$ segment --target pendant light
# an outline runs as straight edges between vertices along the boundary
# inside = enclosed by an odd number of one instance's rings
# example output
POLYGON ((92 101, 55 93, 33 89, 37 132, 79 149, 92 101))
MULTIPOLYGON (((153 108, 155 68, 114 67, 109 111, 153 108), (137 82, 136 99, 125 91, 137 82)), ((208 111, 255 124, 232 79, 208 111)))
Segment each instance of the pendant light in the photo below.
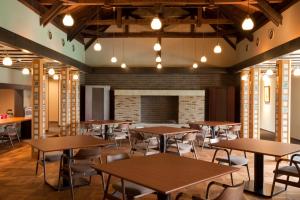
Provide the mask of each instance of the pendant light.
MULTIPOLYGON (((97 22, 96 32, 97 38, 95 45, 94 43, 94 50, 97 51, 101 51, 102 49, 102 47, 100 43, 98 37, 99 39, 99 27, 97 22)), ((97 20, 99 20, 99 8, 97 5, 97 20)))
POLYGON ((22 74, 25 75, 29 75, 30 74, 30 70, 26 67, 22 69, 22 74))
POLYGON ((112 64, 113 63, 117 63, 117 59, 114 55, 111 59, 112 64))
POLYGON ((4 57, 2 61, 3 65, 6 66, 11 66, 13 63, 12 59, 8 56, 8 55, 4 57))
POLYGON ((193 63, 192 67, 195 69, 198 68, 198 64, 196 63, 197 62, 193 63))
POLYGON ((160 63, 157 64, 157 69, 161 69, 162 68, 162 64, 160 63))
POLYGON ((70 27, 74 25, 74 21, 73 17, 69 14, 67 14, 63 17, 63 21, 62 21, 64 26, 70 27))
POLYGON ((293 75, 296 76, 300 76, 300 68, 298 67, 296 67, 293 72, 293 75))
POLYGON ((248 77, 245 73, 241 78, 242 81, 247 81, 248 79, 248 77))
POLYGON ((126 63, 122 63, 121 66, 121 68, 125 69, 127 67, 126 63))
POLYGON ((161 49, 161 40, 159 37, 156 43, 155 43, 153 47, 154 51, 160 51, 161 49))
MULTIPOLYGON (((115 55, 115 48, 114 50, 115 46, 115 37, 114 36, 115 36, 113 32, 113 55, 111 58, 111 62, 113 63, 117 63, 118 60, 117 59, 115 55)), ((115 7, 113 7, 114 17, 115 20, 115 7)))
POLYGON ((53 80, 59 80, 59 75, 58 74, 54 74, 53 76, 53 80))
MULTIPOLYGON (((201 55, 200 62, 202 63, 206 63, 207 62, 207 58, 204 54, 202 57, 201 55)), ((203 44, 204 44, 204 33, 203 31, 202 40, 203 44)), ((203 47, 202 50, 203 52, 203 47)), ((203 45, 201 45, 203 46, 205 45, 203 45)))
POLYGON ((123 61, 121 65, 121 68, 125 69, 127 66, 125 62, 124 61, 124 39, 123 37, 122 44, 122 59, 123 61))
POLYGON ((79 80, 79 75, 78 74, 74 74, 72 78, 74 79, 72 80, 79 80))
POLYGON ((48 71, 48 73, 51 77, 52 76, 56 73, 55 72, 54 68, 50 68, 48 71))
MULTIPOLYGON (((196 41, 198 40, 194 39, 194 60, 196 60, 196 53, 197 45, 196 41)), ((194 62, 192 66, 194 69, 198 68, 198 63, 196 62, 194 62)))
POLYGON ((252 30, 254 27, 254 23, 250 16, 249 11, 249 6, 250 2, 249 1, 251 0, 248 0, 248 10, 247 14, 248 13, 242 24, 242 29, 246 31, 252 30))
POLYGON ((219 43, 219 39, 218 35, 219 29, 219 9, 218 11, 218 16, 217 21, 218 19, 217 26, 217 31, 216 29, 217 33, 217 40, 218 40, 217 44, 214 48, 214 53, 216 54, 220 54, 222 52, 222 48, 219 43))
POLYGON ((271 76, 273 75, 273 70, 272 69, 268 69, 266 72, 266 75, 271 76))
POLYGON ((154 30, 160 30, 162 26, 162 24, 159 18, 158 17, 154 17, 151 22, 151 28, 154 30))
POLYGON ((156 63, 160 63, 162 60, 160 55, 157 55, 156 60, 155 58, 156 63))

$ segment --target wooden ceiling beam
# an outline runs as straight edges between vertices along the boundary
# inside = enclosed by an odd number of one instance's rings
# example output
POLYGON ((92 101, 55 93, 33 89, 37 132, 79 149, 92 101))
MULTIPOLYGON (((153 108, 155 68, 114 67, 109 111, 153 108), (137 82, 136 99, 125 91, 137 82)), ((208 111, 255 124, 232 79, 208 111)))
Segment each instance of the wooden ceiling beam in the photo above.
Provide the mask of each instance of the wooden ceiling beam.
MULTIPOLYGON (((131 1, 125 0, 78 0, 74 1, 64 1, 64 5, 96 5, 105 6, 103 5, 110 6, 152 6, 155 4, 169 5, 178 6, 184 6, 188 5, 192 6, 207 5, 211 4, 209 1, 205 0, 172 0, 174 1, 166 0, 129 0, 131 1)), ((241 0, 215 0, 212 2, 216 5, 247 5, 249 1, 241 0)), ((55 1, 56 0, 40 0, 41 5, 52 5, 55 1)), ((284 1, 282 0, 269 0, 266 2, 271 3, 281 3, 284 1)), ((250 4, 257 4, 259 0, 250 0, 250 4)))
POLYGON ((97 40, 97 36, 96 36, 92 38, 85 44, 85 50, 86 50, 97 40))
MULTIPOLYGON (((196 19, 161 19, 163 25, 171 25, 178 24, 176 25, 183 24, 198 24, 198 20, 196 19)), ((126 19, 122 20, 122 24, 125 25, 150 25, 152 19, 148 18, 150 19, 126 19)), ((224 19, 201 19, 201 23, 204 24, 233 24, 233 22, 232 20, 224 19)), ((97 20, 92 20, 88 22, 87 21, 87 25, 117 25, 117 22, 118 21, 109 19, 110 20, 105 20, 103 19, 99 20, 95 19, 97 20)))
POLYGON ((49 10, 41 16, 40 20, 40 24, 44 26, 45 26, 55 18, 64 7, 63 2, 59 0, 57 0, 51 7, 51 9, 49 10))
MULTIPOLYGON (((231 41, 228 36, 224 35, 223 34, 223 38, 229 45, 230 46, 235 50, 236 50, 236 44, 231 41)), ((217 28, 213 25, 210 26, 217 32, 217 28)))
POLYGON ((65 8, 59 12, 59 15, 70 13, 72 13, 82 8, 84 8, 84 6, 80 6, 75 4, 76 5, 71 5, 65 8))
POLYGON ((121 28, 122 26, 122 8, 117 8, 116 10, 117 14, 116 23, 118 28, 121 28))
POLYGON ((258 2, 257 7, 258 5, 258 8, 263 12, 265 16, 277 26, 282 25, 283 16, 269 5, 269 3, 265 0, 257 0, 258 2))
MULTIPOLYGON (((226 31, 222 31, 217 34, 216 32, 192 32, 194 33, 188 32, 132 32, 128 33, 120 32, 104 32, 99 34, 99 38, 161 38, 203 38, 201 37, 208 38, 217 38, 225 36, 225 35, 229 37, 235 37, 234 34, 236 34, 236 30, 228 30, 226 31)), ((88 32, 84 30, 82 33, 84 33, 88 36, 95 36, 97 32, 88 31, 88 32)))

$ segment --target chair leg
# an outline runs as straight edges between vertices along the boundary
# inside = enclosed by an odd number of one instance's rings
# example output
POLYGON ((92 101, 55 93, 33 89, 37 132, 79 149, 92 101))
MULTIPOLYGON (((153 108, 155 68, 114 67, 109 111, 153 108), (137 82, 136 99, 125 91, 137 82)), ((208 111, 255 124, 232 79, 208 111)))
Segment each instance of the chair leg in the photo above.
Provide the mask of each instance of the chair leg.
POLYGON ((8 136, 12 147, 14 147, 11 136, 9 134, 8 136))
POLYGON ((20 139, 18 133, 16 135, 19 143, 20 143, 20 139))
POLYGON ((43 168, 44 178, 44 182, 46 182, 46 163, 45 158, 45 154, 43 151, 43 168))
POLYGON ((72 175, 71 168, 69 168, 69 181, 71 188, 71 190, 72 200, 74 200, 74 193, 73 180, 72 175))
POLYGON ((273 194, 275 185, 276 177, 277 176, 275 171, 274 175, 273 184, 272 182, 271 196, 272 198, 273 194))
MULTIPOLYGON (((287 183, 289 180, 290 176, 287 176, 287 183)), ((288 186, 288 185, 286 183, 285 188, 286 191, 288 186)))
POLYGON ((234 185, 233 178, 233 174, 232 173, 230 174, 231 178, 231 182, 232 186, 234 185))
POLYGON ((58 191, 60 191, 60 189, 61 183, 60 185, 61 179, 61 175, 63 174, 61 174, 63 169, 62 168, 62 157, 61 159, 59 168, 59 172, 58 185, 58 191))
POLYGON ((106 187, 104 191, 103 199, 101 200, 105 200, 107 196, 110 182, 111 176, 112 175, 109 175, 107 180, 106 187))
POLYGON ((248 177, 249 182, 250 180, 250 174, 248 164, 246 166, 248 177))
POLYGON ((40 151, 38 149, 38 155, 36 165, 36 170, 35 175, 37 175, 39 166, 40 155, 40 151))
POLYGON ((193 152, 194 150, 194 156, 196 159, 197 160, 198 160, 198 156, 196 150, 194 142, 192 142, 193 152))

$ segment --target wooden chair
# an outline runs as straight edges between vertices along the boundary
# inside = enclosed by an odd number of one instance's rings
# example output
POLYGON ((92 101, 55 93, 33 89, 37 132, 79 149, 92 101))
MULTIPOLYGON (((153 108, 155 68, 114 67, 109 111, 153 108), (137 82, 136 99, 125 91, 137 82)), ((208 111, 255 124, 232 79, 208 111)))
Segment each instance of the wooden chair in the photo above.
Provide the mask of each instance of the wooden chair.
MULTIPOLYGON (((213 199, 216 200, 245 200, 243 192, 244 188, 244 182, 234 186, 231 186, 213 181, 211 182, 210 182, 207 188, 206 194, 206 198, 204 199, 209 199, 209 193, 212 186, 218 186, 224 188, 220 195, 213 199)), ((199 197, 194 196, 193 195, 192 200, 201 200, 201 198, 199 197)))
POLYGON ((129 139, 129 135, 128 137, 129 131, 129 126, 130 124, 125 123, 123 124, 119 124, 115 129, 114 127, 111 135, 110 138, 114 140, 117 147, 120 146, 121 146, 121 141, 129 139), (119 144, 118 142, 119 140, 119 144))
MULTIPOLYGON (((246 154, 246 152, 242 152, 244 153, 244 156, 235 156, 231 155, 232 151, 233 150, 228 151, 227 149, 219 148, 215 148, 215 152, 212 161, 213 163, 216 159, 218 162, 218 164, 227 164, 230 166, 245 166, 247 170, 248 178, 249 182, 250 180, 250 174, 249 170, 248 161, 246 154), (219 151, 223 151, 226 153, 226 157, 220 157, 216 158, 216 156, 219 151)), ((218 143, 220 140, 220 138, 213 138, 215 139, 210 139, 210 143, 218 143)), ((233 186, 233 176, 231 172, 231 182, 233 186)))
MULTIPOLYGON (((131 200, 143 197, 150 194, 155 193, 155 191, 153 190, 134 183, 127 181, 120 180, 122 181, 115 183, 112 184, 112 186, 115 191, 112 195, 115 197, 121 198, 119 197, 123 195, 123 199, 131 200), (125 193, 122 192, 124 191, 125 193)), ((109 163, 117 161, 126 159, 130 159, 129 155, 125 153, 120 153, 122 154, 108 155, 107 158, 107 163, 109 163)), ((111 175, 110 177, 109 175, 105 191, 108 191, 109 183, 111 175)))
POLYGON ((277 182, 283 184, 285 184, 285 190, 287 190, 287 186, 291 186, 300 188, 300 154, 294 154, 291 158, 290 160, 283 158, 279 159, 277 162, 276 167, 274 171, 274 176, 271 193, 271 196, 273 196, 274 189, 276 181, 277 182), (288 161, 290 165, 286 166, 280 167, 280 163, 283 161, 288 161), (298 178, 298 181, 292 181, 291 182, 290 177, 293 177, 298 178), (282 176, 286 176, 286 179, 280 178, 282 176))
POLYGON ((17 139, 20 144, 20 140, 18 132, 19 132, 19 129, 16 124, 10 124, 6 126, 2 126, 1 125, 0 136, 2 140, 4 139, 9 140, 12 147, 14 147, 13 140, 13 139, 17 138, 17 139))

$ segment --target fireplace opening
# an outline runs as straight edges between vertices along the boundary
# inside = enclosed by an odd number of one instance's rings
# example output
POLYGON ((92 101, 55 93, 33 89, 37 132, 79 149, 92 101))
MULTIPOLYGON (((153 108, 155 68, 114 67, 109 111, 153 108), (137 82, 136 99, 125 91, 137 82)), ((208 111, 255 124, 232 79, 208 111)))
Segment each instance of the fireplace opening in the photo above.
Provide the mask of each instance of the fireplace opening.
POLYGON ((144 123, 178 123, 178 96, 141 96, 141 121, 144 123))

